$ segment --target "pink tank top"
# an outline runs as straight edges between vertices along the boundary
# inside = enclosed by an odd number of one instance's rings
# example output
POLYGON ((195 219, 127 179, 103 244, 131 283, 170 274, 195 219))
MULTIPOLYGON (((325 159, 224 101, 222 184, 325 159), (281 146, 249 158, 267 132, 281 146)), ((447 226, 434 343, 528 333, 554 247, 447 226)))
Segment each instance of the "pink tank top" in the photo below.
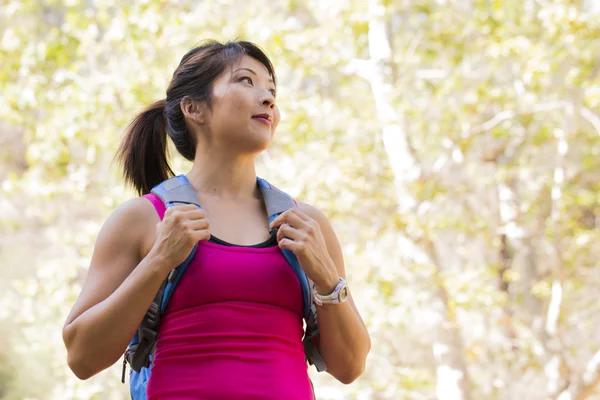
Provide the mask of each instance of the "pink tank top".
MULTIPOLYGON (((224 245, 201 241, 195 255, 173 294, 162 318, 151 376, 147 388, 148 400, 192 399, 199 400, 229 400, 234 399, 259 400, 312 400, 312 394, 303 347, 302 292, 297 278, 278 247, 256 248, 224 245)), ((160 199, 152 194, 143 196, 152 202, 162 220, 166 208, 160 199)))

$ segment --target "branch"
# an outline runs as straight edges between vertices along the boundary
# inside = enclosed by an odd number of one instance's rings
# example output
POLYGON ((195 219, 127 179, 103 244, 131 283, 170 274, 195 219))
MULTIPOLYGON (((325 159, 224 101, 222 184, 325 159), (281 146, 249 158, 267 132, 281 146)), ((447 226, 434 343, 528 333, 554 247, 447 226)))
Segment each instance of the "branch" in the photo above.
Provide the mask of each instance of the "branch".
POLYGON ((495 115, 494 117, 487 121, 473 128, 472 133, 474 134, 478 134, 492 129, 503 122, 507 120, 513 119, 518 114, 514 111, 510 110, 504 110, 495 115))
POLYGON ((580 111, 581 116, 589 122, 593 127, 600 136, 600 117, 599 117, 594 113, 590 110, 588 108, 582 107, 580 111))
POLYGON ((475 126, 472 130, 472 134, 479 134, 490 130, 497 126, 503 122, 514 118, 518 115, 527 114, 532 114, 560 109, 566 107, 567 102, 563 101, 554 101, 556 102, 545 103, 534 106, 530 109, 521 111, 509 110, 504 110, 498 113, 491 119, 479 125, 475 126))
POLYGON ((571 127, 574 115, 574 105, 570 102, 566 107, 565 129, 555 129, 555 138, 557 143, 556 152, 556 162, 554 170, 551 194, 552 203, 551 210, 551 216, 553 228, 553 241, 552 245, 556 263, 553 273, 554 277, 550 301, 547 312, 545 329, 548 336, 544 343, 551 356, 546 363, 546 374, 549 380, 548 387, 551 393, 563 393, 570 384, 570 370, 564 352, 564 347, 558 329, 558 322, 562 307, 564 275, 565 267, 561 251, 561 205, 563 197, 565 159, 568 149, 567 135, 572 131, 571 127))
POLYGON ((557 395, 553 397, 553 399, 560 400, 586 400, 594 391, 596 387, 600 382, 600 350, 594 354, 594 355, 586 365, 586 368, 581 378, 577 384, 572 384, 565 388, 557 395))
POLYGON ((574 400, 583 400, 587 398, 592 392, 596 386, 600 383, 600 351, 598 351, 591 359, 586 365, 586 369, 583 375, 582 380, 582 384, 577 393, 573 396, 574 400))

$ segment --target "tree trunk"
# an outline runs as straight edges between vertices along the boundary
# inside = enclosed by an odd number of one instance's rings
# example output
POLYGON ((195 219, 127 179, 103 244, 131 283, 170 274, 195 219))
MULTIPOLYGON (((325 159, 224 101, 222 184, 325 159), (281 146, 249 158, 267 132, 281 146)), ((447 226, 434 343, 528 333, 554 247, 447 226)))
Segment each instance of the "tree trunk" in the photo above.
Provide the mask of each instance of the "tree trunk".
MULTIPOLYGON (((399 213, 405 213, 413 210, 419 201, 409 190, 408 184, 420 178, 421 168, 412 152, 404 125, 403 115, 394 107, 390 99, 393 91, 392 66, 392 45, 388 33, 385 7, 381 0, 369 0, 369 32, 370 70, 369 79, 383 133, 383 141, 395 178, 399 213)), ((436 365, 436 388, 437 398, 441 400, 471 400, 471 389, 462 347, 460 331, 449 304, 448 293, 442 282, 442 266, 433 242, 426 238, 419 241, 422 249, 434 266, 436 273, 436 287, 434 294, 438 311, 440 315, 437 336, 432 348, 436 365)))
POLYGON ((581 377, 573 377, 566 362, 565 352, 558 327, 558 322, 562 309, 563 287, 565 268, 561 245, 561 220, 560 207, 563 195, 563 185, 565 177, 565 159, 569 146, 567 136, 578 130, 576 115, 581 113, 580 101, 575 91, 572 102, 568 103, 566 109, 566 123, 564 129, 555 131, 555 137, 557 145, 557 153, 552 192, 552 199, 551 222, 553 226, 553 248, 555 257, 554 276, 551 298, 546 320, 547 348, 551 355, 545 369, 548 379, 548 391, 551 398, 559 400, 584 400, 593 394, 596 387, 600 382, 600 350, 595 354, 587 364, 581 377))

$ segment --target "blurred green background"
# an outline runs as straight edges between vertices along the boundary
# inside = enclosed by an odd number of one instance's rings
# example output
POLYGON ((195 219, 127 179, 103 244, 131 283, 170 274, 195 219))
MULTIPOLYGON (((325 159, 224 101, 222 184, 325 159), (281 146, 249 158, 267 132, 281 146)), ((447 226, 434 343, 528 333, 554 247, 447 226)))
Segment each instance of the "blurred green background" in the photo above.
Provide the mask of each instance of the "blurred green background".
MULTIPOLYGON (((265 48, 277 68, 282 119, 273 147, 260 158, 259 174, 329 216, 343 244, 350 284, 374 342, 365 374, 348 387, 311 368, 319 399, 429 399, 452 400, 491 399, 600 399, 600 269, 600 0, 259 0, 147 1, 87 0, 24 1, 0 0, 0 399, 127 399, 127 386, 120 383, 121 362, 84 383, 68 371, 61 327, 84 279, 97 233, 108 214, 119 204, 135 195, 124 184, 113 156, 127 123, 146 105, 164 97, 169 79, 183 54, 203 39, 247 39, 265 48)), ((175 172, 185 173, 190 164, 175 156, 175 172)))

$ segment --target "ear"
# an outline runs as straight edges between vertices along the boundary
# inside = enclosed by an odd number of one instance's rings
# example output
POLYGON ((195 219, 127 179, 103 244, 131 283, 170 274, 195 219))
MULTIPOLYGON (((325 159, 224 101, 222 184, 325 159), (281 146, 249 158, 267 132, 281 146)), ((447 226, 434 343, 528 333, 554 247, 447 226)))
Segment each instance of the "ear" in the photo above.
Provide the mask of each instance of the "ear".
POLYGON ((205 121, 205 106, 202 102, 193 100, 190 96, 184 96, 180 103, 180 106, 185 118, 189 120, 192 120, 202 125, 205 121))

